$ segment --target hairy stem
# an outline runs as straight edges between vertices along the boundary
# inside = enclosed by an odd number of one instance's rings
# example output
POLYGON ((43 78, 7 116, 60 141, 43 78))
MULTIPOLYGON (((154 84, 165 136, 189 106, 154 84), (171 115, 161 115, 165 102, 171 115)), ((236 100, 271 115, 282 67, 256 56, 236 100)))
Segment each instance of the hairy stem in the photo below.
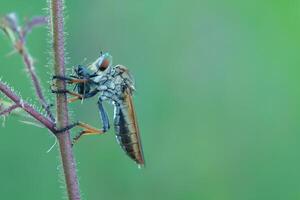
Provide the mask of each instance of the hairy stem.
MULTIPOLYGON (((64 41, 64 33, 63 0, 50 0, 51 22, 51 27, 53 39, 54 66, 54 71, 56 76, 65 76, 65 64, 64 41)), ((72 150, 70 134, 69 131, 65 131, 64 133, 56 135, 58 139, 60 148, 61 156, 68 194, 70 200, 80 200, 79 186, 76 171, 76 166, 72 150)), ((67 103, 67 99, 66 94, 57 94, 56 98, 57 108, 57 128, 59 129, 65 127, 69 124, 67 103)), ((61 80, 56 80, 56 85, 57 89, 62 90, 66 90, 66 83, 61 80)))
POLYGON ((13 105, 1 111, 1 107, 0 110, 0 116, 3 115, 9 114, 14 110, 19 107, 17 104, 13 104, 13 105))
POLYGON ((24 40, 25 38, 28 34, 34 27, 41 26, 48 24, 48 18, 43 16, 38 16, 34 17, 26 23, 22 30, 22 33, 24 40))
POLYGON ((33 85, 35 89, 36 94, 42 106, 46 112, 48 117, 54 122, 55 120, 51 112, 50 107, 45 98, 43 94, 40 82, 35 72, 35 68, 33 62, 33 60, 28 51, 24 46, 20 52, 22 56, 27 70, 31 78, 33 85))
POLYGON ((19 26, 17 15, 14 13, 10 13, 1 19, 0 27, 6 34, 10 39, 15 49, 22 57, 27 71, 31 79, 37 96, 43 108, 46 112, 48 117, 54 122, 55 120, 51 111, 49 105, 46 100, 42 91, 42 88, 38 77, 35 71, 34 62, 28 50, 25 45, 26 41, 26 37, 31 30, 35 27, 47 24, 47 17, 34 17, 23 27, 19 26))
POLYGON ((38 121, 54 133, 55 131, 56 133, 55 125, 52 121, 47 118, 37 111, 30 105, 26 102, 24 101, 16 94, 6 85, 4 83, 0 82, 0 91, 10 99, 19 107, 21 108, 38 121))
POLYGON ((36 17, 29 21, 23 29, 23 31, 19 33, 20 37, 20 43, 21 43, 19 51, 22 56, 27 70, 31 78, 37 96, 42 106, 46 112, 48 117, 49 117, 54 123, 55 119, 50 109, 50 107, 45 98, 43 94, 41 85, 37 75, 35 71, 34 62, 29 52, 25 46, 24 44, 25 42, 25 38, 34 26, 38 26, 42 24, 46 24, 47 21, 45 17, 36 17))

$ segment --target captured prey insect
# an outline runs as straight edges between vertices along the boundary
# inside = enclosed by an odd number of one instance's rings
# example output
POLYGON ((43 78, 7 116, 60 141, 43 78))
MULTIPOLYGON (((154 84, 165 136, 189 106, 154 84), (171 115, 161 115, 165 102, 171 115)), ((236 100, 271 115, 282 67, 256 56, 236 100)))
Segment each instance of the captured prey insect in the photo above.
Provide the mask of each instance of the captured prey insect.
POLYGON ((107 53, 101 54, 100 57, 94 62, 88 66, 77 65, 74 69, 74 75, 67 77, 54 76, 53 79, 63 80, 70 84, 75 84, 74 90, 78 93, 67 90, 52 90, 52 92, 59 93, 67 93, 75 97, 69 99, 68 101, 71 102, 78 100, 92 97, 99 93, 98 103, 98 107, 103 126, 101 130, 96 129, 86 124, 79 122, 67 128, 70 128, 76 126, 80 126, 86 129, 73 139, 75 143, 82 135, 95 134, 101 134, 106 132, 110 127, 109 118, 102 104, 103 101, 110 101, 114 106, 114 125, 117 141, 128 156, 132 159, 139 165, 143 166, 145 163, 143 155, 141 140, 135 112, 132 98, 132 94, 134 90, 134 82, 127 68, 121 65, 112 66, 112 56, 107 53))

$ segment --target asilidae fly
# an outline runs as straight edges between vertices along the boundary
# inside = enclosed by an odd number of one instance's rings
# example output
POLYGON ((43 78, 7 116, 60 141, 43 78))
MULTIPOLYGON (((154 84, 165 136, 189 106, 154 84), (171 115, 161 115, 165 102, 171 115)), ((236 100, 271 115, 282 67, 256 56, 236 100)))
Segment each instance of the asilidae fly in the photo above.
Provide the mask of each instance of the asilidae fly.
POLYGON ((103 101, 108 101, 114 105, 114 125, 117 141, 128 156, 132 159, 139 165, 143 166, 145 162, 144 160, 140 135, 135 112, 132 98, 132 94, 134 90, 134 83, 131 75, 126 67, 121 65, 112 66, 112 56, 107 53, 101 54, 100 57, 94 62, 88 66, 79 65, 73 68, 74 74, 68 77, 64 77, 54 76, 53 79, 63 80, 70 84, 75 84, 74 91, 78 92, 73 92, 69 90, 56 90, 52 89, 52 92, 59 93, 67 93, 75 97, 69 99, 69 103, 74 101, 92 97, 99 93, 98 102, 98 108, 103 126, 103 128, 99 130, 81 122, 78 122, 69 126, 65 129, 73 128, 75 126, 79 126, 85 128, 79 135, 74 138, 73 143, 77 141, 82 135, 99 134, 105 133, 110 127, 109 118, 103 106, 103 101))

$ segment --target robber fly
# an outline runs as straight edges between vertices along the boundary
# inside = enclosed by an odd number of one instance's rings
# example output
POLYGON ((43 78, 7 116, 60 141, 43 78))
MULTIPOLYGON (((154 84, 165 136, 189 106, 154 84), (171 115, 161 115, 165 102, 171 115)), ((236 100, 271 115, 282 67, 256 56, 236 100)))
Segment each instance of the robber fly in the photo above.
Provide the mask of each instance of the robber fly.
POLYGON ((100 57, 94 62, 88 66, 79 65, 74 68, 74 74, 69 77, 54 76, 53 78, 56 79, 64 80, 68 83, 75 84, 74 92, 67 90, 57 90, 52 92, 61 93, 67 93, 76 97, 69 99, 69 102, 92 97, 98 94, 98 108, 103 127, 100 131, 86 124, 79 122, 69 127, 80 126, 86 129, 73 139, 75 143, 82 135, 95 134, 101 134, 106 132, 110 127, 109 118, 103 106, 103 101, 108 101, 114 105, 114 125, 117 141, 128 156, 135 161, 138 165, 143 166, 145 162, 144 160, 140 135, 135 112, 132 98, 132 94, 135 89, 133 79, 126 67, 121 65, 112 66, 112 56, 107 53, 101 54, 100 57))

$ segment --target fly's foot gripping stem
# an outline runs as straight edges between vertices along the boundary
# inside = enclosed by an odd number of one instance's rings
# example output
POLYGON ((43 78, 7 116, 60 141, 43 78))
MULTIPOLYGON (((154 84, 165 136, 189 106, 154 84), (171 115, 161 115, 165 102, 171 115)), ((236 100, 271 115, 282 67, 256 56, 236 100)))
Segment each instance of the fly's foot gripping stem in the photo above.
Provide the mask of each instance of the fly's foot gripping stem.
POLYGON ((87 124, 80 122, 79 122, 77 126, 84 128, 84 130, 82 130, 79 134, 74 137, 72 142, 72 146, 79 140, 81 136, 86 135, 88 135, 103 134, 107 131, 106 130, 100 129, 95 128, 87 124))
POLYGON ((65 127, 60 129, 56 129, 54 133, 57 134, 59 134, 71 129, 77 126, 79 122, 75 122, 75 123, 69 125, 65 127))
POLYGON ((83 133, 84 134, 100 134, 105 132, 102 130, 100 130, 88 124, 78 121, 78 122, 73 123, 63 128, 59 129, 56 130, 55 133, 58 134, 66 131, 71 129, 75 127, 79 127, 84 128, 83 133))
POLYGON ((58 134, 66 131, 71 129, 75 127, 80 127, 84 129, 76 136, 73 139, 72 145, 74 145, 79 139, 82 135, 87 135, 102 134, 106 132, 105 130, 98 129, 85 123, 78 121, 80 122, 76 122, 65 127, 60 129, 57 129, 55 132, 55 134, 58 134))

